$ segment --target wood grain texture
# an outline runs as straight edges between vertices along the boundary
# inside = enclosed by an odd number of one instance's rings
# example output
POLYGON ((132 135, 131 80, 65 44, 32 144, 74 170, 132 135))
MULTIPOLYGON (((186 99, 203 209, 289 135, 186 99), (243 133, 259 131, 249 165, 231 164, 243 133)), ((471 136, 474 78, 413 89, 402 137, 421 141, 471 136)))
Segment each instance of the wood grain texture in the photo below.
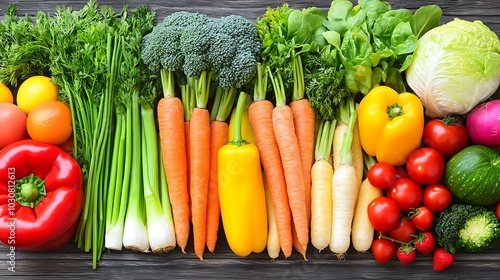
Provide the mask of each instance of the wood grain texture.
MULTIPOLYGON (((374 278, 397 279, 407 278, 412 279, 497 279, 500 272, 500 246, 481 254, 457 254, 455 262, 452 267, 440 273, 435 273, 432 268, 432 256, 418 255, 414 263, 408 266, 400 264, 395 258, 384 265, 377 263, 370 254, 359 254, 353 251, 349 251, 345 260, 340 261, 326 250, 320 254, 309 246, 307 263, 295 250, 290 258, 269 259, 266 252, 251 255, 246 258, 238 258, 230 250, 220 229, 221 234, 214 254, 206 253, 204 261, 199 261, 194 253, 192 239, 189 241, 186 254, 182 254, 178 248, 172 252, 161 254, 149 254, 137 253, 126 250, 105 252, 96 270, 92 269, 92 255, 80 250, 72 243, 58 250, 49 252, 29 252, 15 251, 15 273, 8 271, 9 248, 0 244, 0 279, 11 279, 19 275, 29 279, 39 278, 68 279, 79 279, 84 277, 90 279, 186 279, 213 278, 250 279, 262 278, 285 279, 294 278, 305 279, 309 278, 316 279, 374 278)), ((185 10, 204 13, 216 17, 237 14, 253 20, 264 15, 266 6, 275 7, 281 5, 284 1, 226 0, 218 1, 198 0, 186 1, 150 0, 108 1, 100 0, 99 4, 112 6, 119 10, 126 1, 131 9, 147 2, 158 14, 159 20, 176 11, 185 10)), ((389 0, 393 8, 407 8, 413 10, 423 5, 432 4, 439 5, 443 11, 442 23, 446 23, 456 17, 469 20, 481 20, 493 30, 496 34, 500 34, 500 0, 480 1, 456 0, 428 1, 401 1, 389 0)), ((75 10, 81 8, 87 1, 83 0, 65 1, 42 1, 36 0, 16 1, 0 0, 0 15, 9 3, 18 3, 22 15, 34 15, 38 9, 52 13, 58 5, 72 6, 75 10)), ((319 1, 287 1, 293 9, 314 6, 327 10, 331 1, 320 0, 319 1)))
MULTIPOLYGON (((220 0, 216 1, 204 0, 181 1, 179 0, 148 0, 144 1, 136 0, 123 1, 101 0, 97 2, 102 5, 111 5, 119 10, 125 2, 130 8, 134 8, 144 4, 150 5, 157 13, 160 20, 172 13, 178 11, 185 10, 204 13, 216 17, 234 14, 240 15, 252 20, 254 20, 262 16, 265 12, 266 7, 277 7, 285 1, 273 0, 264 1, 250 0, 220 0)), ((388 0, 393 8, 405 8, 414 10, 421 6, 432 4, 440 6, 443 11, 443 15, 441 23, 447 23, 455 17, 470 20, 481 20, 495 32, 500 35, 500 20, 497 18, 500 11, 500 1, 493 0, 483 1, 453 0, 441 0, 431 1, 427 0, 409 1, 404 1, 388 0)), ((62 1, 18 0, 16 1, 0 0, 0 14, 4 10, 9 3, 15 3, 19 5, 19 11, 21 15, 34 15, 39 10, 50 12, 54 11, 56 6, 61 5, 71 6, 78 10, 88 1, 84 0, 62 1)), ((314 1, 310 0, 300 1, 296 0, 286 1, 292 7, 298 9, 313 6, 326 10, 329 8, 331 1, 325 0, 314 1)))

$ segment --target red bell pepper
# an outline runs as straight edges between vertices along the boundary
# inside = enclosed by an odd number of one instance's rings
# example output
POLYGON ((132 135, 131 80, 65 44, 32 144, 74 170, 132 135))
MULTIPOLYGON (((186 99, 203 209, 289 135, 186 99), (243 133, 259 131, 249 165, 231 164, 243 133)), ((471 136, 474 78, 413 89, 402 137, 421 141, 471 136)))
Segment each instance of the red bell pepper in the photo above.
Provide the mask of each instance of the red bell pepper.
POLYGON ((56 146, 42 143, 31 140, 21 140, 6 147, 0 151, 0 241, 19 250, 51 250, 64 246, 72 237, 76 229, 80 213, 82 211, 84 198, 82 177, 82 173, 79 165, 71 156, 56 146))

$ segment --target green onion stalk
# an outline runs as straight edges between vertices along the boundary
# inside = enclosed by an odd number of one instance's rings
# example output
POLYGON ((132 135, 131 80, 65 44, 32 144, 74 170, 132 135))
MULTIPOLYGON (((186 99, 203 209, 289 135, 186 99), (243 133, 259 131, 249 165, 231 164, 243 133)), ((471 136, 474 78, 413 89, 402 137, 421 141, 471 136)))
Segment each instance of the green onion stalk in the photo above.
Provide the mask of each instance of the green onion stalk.
POLYGON ((144 201, 147 220, 147 226, 149 245, 153 252, 166 252, 175 248, 176 242, 172 213, 168 196, 168 191, 164 174, 164 169, 162 165, 160 166, 161 161, 159 144, 155 119, 155 115, 151 104, 147 103, 141 103, 141 112, 142 138, 141 142, 142 154, 142 175, 143 181, 144 201))
POLYGON ((105 212, 104 206, 106 202, 107 189, 103 187, 109 184, 110 176, 107 169, 110 165, 112 161, 111 157, 113 142, 112 126, 114 125, 113 102, 114 96, 116 89, 116 82, 122 57, 122 49, 123 37, 118 35, 113 35, 108 32, 107 42, 108 72, 105 91, 102 96, 100 103, 99 110, 94 129, 92 143, 92 155, 89 165, 85 204, 79 226, 77 230, 77 241, 79 248, 83 247, 86 252, 92 249, 93 257, 93 267, 95 268, 104 248, 105 212))
POLYGON ((123 243, 124 247, 133 251, 148 252, 149 250, 149 244, 147 228, 146 213, 144 202, 144 195, 142 173, 141 139, 142 138, 140 108, 138 96, 138 92, 134 91, 132 94, 131 106, 132 114, 132 126, 134 132, 132 136, 132 145, 131 162, 132 160, 131 179, 129 189, 129 196, 126 215, 124 224, 123 243))
POLYGON ((105 246, 109 249, 120 250, 124 247, 130 249, 145 252, 149 251, 149 243, 147 232, 146 216, 144 203, 143 188, 142 143, 143 145, 142 129, 141 106, 142 92, 148 91, 149 83, 152 79, 148 75, 147 69, 141 64, 140 55, 141 48, 140 43, 144 35, 152 30, 156 14, 147 6, 141 6, 133 11, 131 17, 122 21, 117 27, 117 31, 125 36, 124 45, 124 53, 120 71, 118 93, 115 99, 116 111, 115 142, 112 155, 111 174, 106 207, 106 227, 105 246))

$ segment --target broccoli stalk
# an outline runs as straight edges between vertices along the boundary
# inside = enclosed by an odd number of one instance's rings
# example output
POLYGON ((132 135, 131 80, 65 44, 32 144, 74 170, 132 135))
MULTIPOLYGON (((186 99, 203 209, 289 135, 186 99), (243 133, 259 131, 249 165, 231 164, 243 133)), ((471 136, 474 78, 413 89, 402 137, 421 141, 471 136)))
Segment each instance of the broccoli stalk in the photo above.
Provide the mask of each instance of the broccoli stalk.
POLYGON ((480 252, 491 248, 500 242, 500 224, 494 212, 491 211, 484 207, 464 204, 455 204, 441 212, 437 218, 436 231, 436 239, 439 245, 444 247, 446 251, 454 253, 460 250, 467 252, 480 252))

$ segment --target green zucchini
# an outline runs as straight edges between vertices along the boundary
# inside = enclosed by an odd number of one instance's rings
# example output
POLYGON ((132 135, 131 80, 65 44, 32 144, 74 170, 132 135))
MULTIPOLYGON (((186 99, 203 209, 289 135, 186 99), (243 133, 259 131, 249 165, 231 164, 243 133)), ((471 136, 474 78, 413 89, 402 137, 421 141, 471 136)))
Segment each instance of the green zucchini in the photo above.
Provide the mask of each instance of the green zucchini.
POLYGON ((487 206, 500 202, 500 151, 481 145, 473 145, 465 148, 453 156, 446 164, 444 179, 444 183, 455 197, 464 202, 469 204, 487 206))

